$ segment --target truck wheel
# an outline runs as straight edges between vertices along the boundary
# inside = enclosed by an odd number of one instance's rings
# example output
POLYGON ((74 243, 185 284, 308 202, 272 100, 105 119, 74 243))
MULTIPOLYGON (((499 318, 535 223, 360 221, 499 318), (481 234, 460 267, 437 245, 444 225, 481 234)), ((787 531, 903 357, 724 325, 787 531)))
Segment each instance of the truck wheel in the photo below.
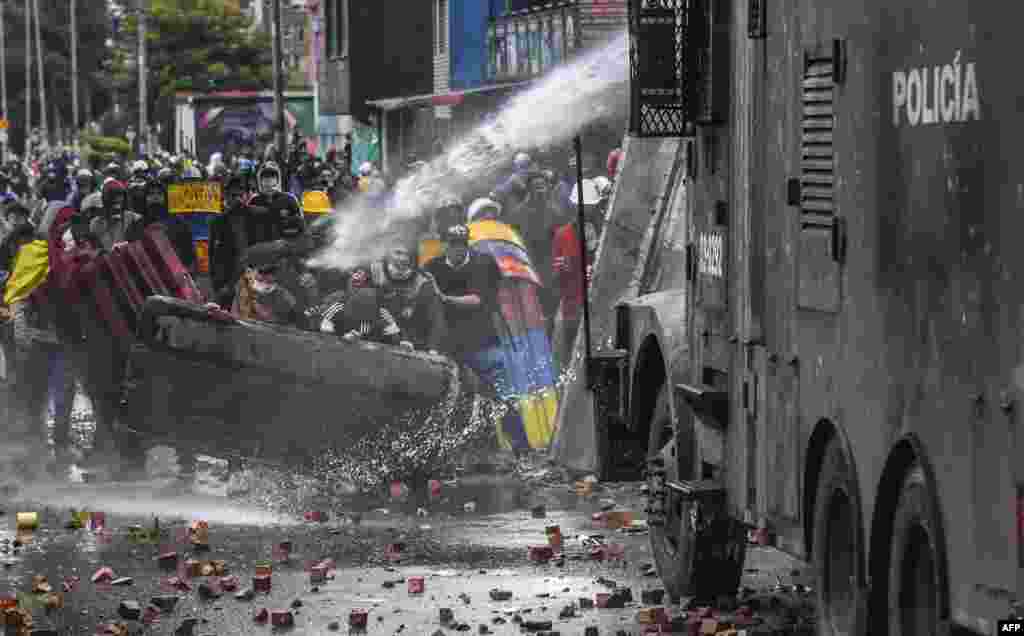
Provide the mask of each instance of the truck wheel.
POLYGON ((813 514, 813 566, 817 581, 818 633, 824 636, 846 636, 858 634, 858 608, 862 606, 864 592, 858 582, 863 579, 860 538, 861 514, 856 493, 857 486, 853 469, 839 439, 834 436, 828 443, 824 452, 813 514))
MULTIPOLYGON (((692 566, 693 536, 690 530, 689 518, 683 519, 683 509, 665 509, 664 525, 649 525, 649 534, 653 558, 666 591, 672 599, 689 595, 692 566)), ((659 391, 650 425, 649 459, 658 456, 665 458, 664 481, 677 481, 681 479, 688 479, 690 475, 681 476, 676 447, 676 432, 672 421, 669 401, 670 391, 668 384, 664 383, 659 391)), ((655 490, 661 480, 649 474, 649 507, 655 507, 655 490)))
POLYGON ((944 634, 945 626, 941 616, 944 593, 941 573, 944 566, 944 548, 940 543, 940 525, 934 492, 921 465, 916 463, 908 471, 903 483, 894 515, 888 581, 888 610, 889 636, 910 636, 944 634))

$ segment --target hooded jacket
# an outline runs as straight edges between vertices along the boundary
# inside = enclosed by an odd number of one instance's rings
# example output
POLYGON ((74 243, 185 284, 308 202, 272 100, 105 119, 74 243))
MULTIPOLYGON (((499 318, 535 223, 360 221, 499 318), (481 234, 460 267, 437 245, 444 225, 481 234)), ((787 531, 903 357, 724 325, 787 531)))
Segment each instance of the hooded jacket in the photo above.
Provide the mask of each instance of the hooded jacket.
POLYGON ((379 290, 381 306, 394 318, 405 337, 417 347, 433 350, 441 350, 447 336, 447 329, 444 308, 436 282, 430 274, 416 269, 408 281, 393 280, 388 274, 385 260, 372 263, 366 272, 370 286, 379 290))

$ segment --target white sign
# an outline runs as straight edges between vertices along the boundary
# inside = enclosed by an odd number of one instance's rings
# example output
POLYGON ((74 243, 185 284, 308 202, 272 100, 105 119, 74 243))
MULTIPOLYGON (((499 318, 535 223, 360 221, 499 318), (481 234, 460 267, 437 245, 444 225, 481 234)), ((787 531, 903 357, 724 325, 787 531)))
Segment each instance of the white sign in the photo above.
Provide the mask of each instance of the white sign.
POLYGON ((958 50, 952 63, 940 66, 914 68, 908 71, 897 71, 893 73, 893 125, 899 127, 905 122, 911 126, 965 122, 981 119, 979 89, 974 61, 961 64, 961 55, 958 50))
POLYGON ((723 240, 722 234, 718 233, 710 233, 702 232, 699 237, 699 273, 719 278, 723 276, 724 267, 723 240))

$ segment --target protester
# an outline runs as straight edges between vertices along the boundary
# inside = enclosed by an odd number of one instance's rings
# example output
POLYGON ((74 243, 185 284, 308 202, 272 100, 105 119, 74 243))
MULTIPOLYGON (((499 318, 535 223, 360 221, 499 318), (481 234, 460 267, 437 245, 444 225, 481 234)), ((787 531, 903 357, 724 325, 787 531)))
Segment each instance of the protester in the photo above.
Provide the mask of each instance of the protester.
POLYGON ((401 245, 392 248, 387 257, 370 265, 366 272, 369 285, 379 290, 382 304, 395 319, 403 335, 402 346, 411 349, 423 349, 436 353, 444 346, 446 335, 445 315, 440 293, 432 276, 416 268, 411 250, 401 245))
POLYGON ((434 278, 442 294, 449 337, 444 351, 475 371, 479 377, 493 387, 505 380, 499 375, 503 368, 493 349, 500 343, 496 325, 500 317, 497 296, 501 273, 493 257, 473 251, 469 245, 469 229, 464 225, 456 225, 447 229, 443 236, 445 254, 430 261, 425 268, 434 278))
POLYGON ((238 284, 231 312, 239 318, 281 324, 296 324, 299 318, 296 299, 278 280, 278 275, 283 265, 281 252, 284 247, 279 243, 264 243, 255 245, 247 250, 245 257, 246 268, 238 284))

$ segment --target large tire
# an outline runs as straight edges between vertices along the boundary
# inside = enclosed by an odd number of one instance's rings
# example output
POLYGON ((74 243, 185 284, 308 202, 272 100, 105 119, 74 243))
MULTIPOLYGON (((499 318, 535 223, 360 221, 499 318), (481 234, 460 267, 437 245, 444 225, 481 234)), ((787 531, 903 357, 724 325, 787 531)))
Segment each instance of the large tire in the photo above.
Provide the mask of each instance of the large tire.
POLYGON ((909 468, 902 484, 893 520, 888 578, 887 613, 889 636, 928 636, 948 634, 948 624, 942 615, 947 593, 944 580, 945 549, 934 489, 922 466, 916 463, 909 468))
MULTIPOLYGON (((693 561, 695 543, 688 519, 679 524, 680 532, 670 533, 667 526, 654 525, 649 527, 649 535, 652 553, 657 570, 666 590, 670 597, 677 598, 690 595, 693 561)), ((670 397, 670 390, 667 383, 663 383, 659 390, 650 424, 649 458, 660 454, 665 445, 676 439, 675 425, 672 421, 669 401, 670 397)), ((678 462, 666 463, 666 476, 667 480, 689 479, 692 466, 683 467, 684 474, 680 475, 680 466, 678 462)), ((666 517, 683 514, 682 510, 666 510, 666 517)))
POLYGON ((826 446, 823 457, 813 513, 813 548, 812 563, 817 581, 815 588, 817 595, 818 633, 824 636, 852 636, 863 633, 863 613, 861 608, 865 607, 866 594, 859 582, 864 580, 863 571, 862 521, 855 472, 839 438, 833 437, 826 446))

